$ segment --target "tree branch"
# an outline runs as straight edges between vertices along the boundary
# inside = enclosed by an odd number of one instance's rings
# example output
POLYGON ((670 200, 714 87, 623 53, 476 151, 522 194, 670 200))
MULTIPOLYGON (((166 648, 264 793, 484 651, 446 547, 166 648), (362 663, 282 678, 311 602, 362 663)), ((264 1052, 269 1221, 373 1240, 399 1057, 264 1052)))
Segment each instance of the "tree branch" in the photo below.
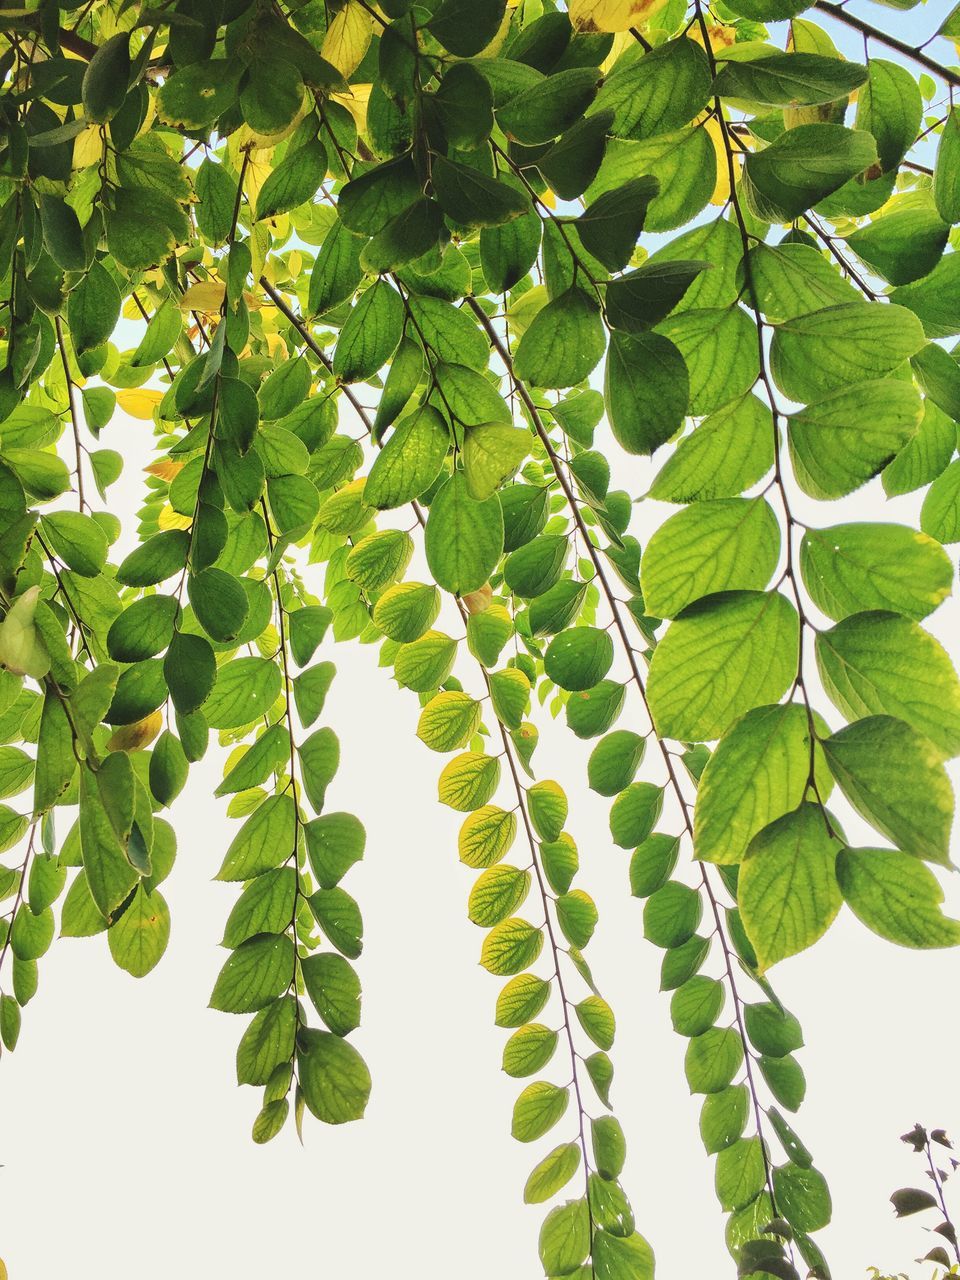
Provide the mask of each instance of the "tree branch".
POLYGON ((951 85, 960 86, 960 75, 922 52, 921 48, 909 44, 856 16, 830 0, 815 0, 814 7, 864 36, 888 47, 951 85))

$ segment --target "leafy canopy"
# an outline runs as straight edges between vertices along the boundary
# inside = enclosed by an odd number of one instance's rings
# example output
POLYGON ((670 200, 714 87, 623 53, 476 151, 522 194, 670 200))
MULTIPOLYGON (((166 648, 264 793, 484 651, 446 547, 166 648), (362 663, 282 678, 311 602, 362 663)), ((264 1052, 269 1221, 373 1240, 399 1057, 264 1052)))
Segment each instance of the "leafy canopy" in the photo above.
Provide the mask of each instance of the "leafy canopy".
POLYGON ((263 1089, 252 1137, 264 1143, 307 1112, 332 1125, 362 1117, 372 1082, 350 1036, 360 1024, 361 908, 342 883, 365 850, 361 820, 334 807, 341 749, 325 713, 334 642, 377 644, 381 666, 420 702, 410 721, 423 746, 443 754, 438 799, 463 817, 457 853, 474 877, 467 904, 483 967, 498 978, 504 1071, 519 1082, 511 1133, 538 1148, 523 1198, 547 1205, 538 1244, 545 1276, 650 1280, 655 1258, 620 1182, 627 1145, 610 1107, 616 1018, 583 954, 599 923, 570 830, 568 787, 536 773, 540 729, 589 742, 588 786, 610 800, 610 829, 649 942, 663 951, 661 982, 686 1059, 738 1275, 830 1275, 814 1235, 832 1216, 828 1186, 786 1118, 804 1099, 800 1022, 778 1001, 767 970, 821 938, 845 904, 874 933, 909 948, 955 946, 960 926, 941 909, 954 801, 943 762, 960 751, 960 683, 927 621, 952 590, 951 545, 960 542, 960 373, 950 341, 960 332, 960 120, 949 97, 960 75, 826 0, 692 0, 428 0, 50 4, 0 13, 0 788, 2 926, 0 1035, 11 1051, 52 938, 103 935, 116 964, 141 978, 163 957, 172 923, 161 885, 175 870, 175 831, 165 815, 214 740, 224 750, 220 795, 237 829, 218 854, 218 879, 234 886, 211 1007, 247 1018, 237 1050, 237 1081, 263 1089), (124 464, 122 417, 137 419, 153 444, 135 524, 124 529, 110 507, 124 464), (635 502, 673 504, 643 549, 631 527, 635 502), (881 498, 915 495, 888 521, 881 498), (854 492, 872 519, 850 521, 854 492))

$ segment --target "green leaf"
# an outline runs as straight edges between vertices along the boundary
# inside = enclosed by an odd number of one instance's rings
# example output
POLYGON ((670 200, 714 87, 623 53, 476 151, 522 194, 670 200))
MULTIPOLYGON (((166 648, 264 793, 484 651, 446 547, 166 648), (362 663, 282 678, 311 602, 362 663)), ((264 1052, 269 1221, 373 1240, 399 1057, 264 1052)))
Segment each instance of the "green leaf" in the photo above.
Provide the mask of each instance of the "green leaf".
POLYGON ((762 1054, 781 1058, 803 1046, 802 1030, 797 1018, 772 1002, 764 1002, 744 1005, 744 1014, 746 1031, 754 1047, 762 1054))
POLYGON ((832 1205, 829 1190, 823 1177, 815 1168, 802 1168, 792 1162, 773 1169, 773 1189, 778 1208, 785 1218, 797 1231, 808 1232, 820 1230, 829 1224, 832 1214, 832 1205))
POLYGON ((694 843, 698 859, 723 864, 742 862, 753 837, 770 823, 797 808, 806 796, 813 763, 818 794, 826 800, 832 785, 820 748, 812 743, 807 709, 796 702, 756 708, 743 716, 720 742, 705 766, 698 788, 694 818, 694 843))
POLYGON ((465 693, 453 690, 441 692, 434 696, 422 710, 416 734, 426 746, 438 751, 449 751, 463 747, 476 731, 480 723, 481 705, 465 693))
POLYGON ((153 969, 162 957, 168 943, 170 930, 170 913, 163 896, 156 890, 148 894, 141 884, 136 890, 132 901, 108 932, 108 942, 112 957, 118 966, 137 978, 143 977, 153 969))
POLYGON ((544 668, 548 677, 561 688, 569 690, 586 690, 598 684, 606 675, 613 661, 614 653, 613 640, 607 631, 591 627, 574 627, 560 633, 551 641, 544 658, 544 668))
POLYGON ((362 919, 357 902, 343 888, 336 887, 329 889, 321 889, 310 896, 310 906, 317 923, 332 945, 345 956, 355 960, 362 952, 362 919))
POLYGON ((439 474, 448 450, 450 441, 448 428, 438 411, 430 405, 424 405, 400 421, 372 467, 364 489, 364 500, 368 505, 381 509, 398 507, 418 497, 431 486, 439 474))
POLYGON ((755 329, 745 311, 736 306, 678 312, 662 323, 659 330, 679 349, 689 375, 689 412, 699 416, 711 413, 746 393, 753 386, 759 372, 755 329))
POLYGON ((835 879, 835 860, 841 844, 828 832, 826 817, 818 805, 805 804, 773 822, 754 837, 739 873, 737 898, 743 923, 762 970, 812 945, 826 932, 843 903, 835 879))
POLYGON ((473 427, 466 432, 463 449, 463 463, 469 491, 472 497, 481 500, 491 497, 519 468, 531 449, 531 436, 526 430, 494 422, 473 427))
MULTIPOLYGON (((744 196, 749 209, 761 220, 785 222, 792 220, 877 162, 877 146, 872 136, 864 130, 848 130, 837 124, 802 124, 784 132, 769 146, 747 156, 744 166, 744 196)), ((745 67, 757 64, 738 64, 745 67)))
POLYGON ((512 845, 516 835, 517 825, 516 815, 492 805, 486 805, 478 809, 467 817, 461 829, 458 842, 459 859, 466 865, 476 869, 486 868, 500 861, 512 845))
POLYGON ((654 1253, 646 1240, 637 1232, 624 1236, 613 1235, 608 1231, 600 1231, 595 1235, 593 1243, 593 1267, 596 1280, 654 1280, 654 1253))
POLYGON ((82 84, 82 99, 85 116, 91 123, 104 123, 111 120, 123 105, 127 92, 131 72, 130 45, 130 32, 121 32, 108 39, 98 48, 85 69, 82 84))
POLYGON ((409 643, 420 638, 436 618, 439 610, 439 593, 434 586, 408 581, 391 586, 380 597, 374 606, 373 621, 389 638, 400 643, 409 643))
POLYGON ((896 717, 928 737, 948 758, 960 752, 960 683, 947 653, 931 635, 907 618, 892 613, 874 612, 854 615, 816 637, 817 665, 827 693, 849 720, 876 713, 896 717))
POLYGON ((952 792, 938 750, 930 741, 902 721, 886 715, 874 715, 851 724, 823 741, 823 749, 830 769, 849 802, 863 817, 907 853, 936 862, 949 864, 949 839, 954 807, 952 792))
POLYGON ((661 260, 643 266, 608 283, 605 291, 607 320, 613 327, 632 332, 641 332, 658 324, 674 310, 699 274, 710 268, 711 264, 698 260, 661 260))
POLYGON ((543 935, 542 931, 521 918, 514 917, 504 920, 492 928, 484 940, 481 951, 481 965, 491 973, 502 976, 517 974, 531 966, 540 954, 543 944, 543 935))
POLYGON ((737 1032, 731 1028, 719 1028, 715 1027, 691 1039, 685 1055, 685 1073, 692 1093, 714 1094, 726 1089, 741 1067, 743 1060, 743 1045, 737 1032))
POLYGON ((228 917, 222 941, 223 946, 235 948, 248 939, 262 933, 277 934, 288 928, 293 915, 296 886, 296 873, 292 867, 286 866, 260 874, 250 881, 228 917))
POLYGON ((650 669, 648 692, 651 712, 660 734, 685 741, 704 741, 720 737, 738 717, 759 704, 775 701, 786 691, 796 672, 799 627, 795 610, 780 592, 729 592, 697 602, 671 625, 655 650, 650 669))
POLYGON ((841 850, 837 860, 837 879, 845 901, 868 928, 890 941, 912 948, 935 948, 960 944, 960 922, 945 916, 941 908, 943 892, 934 874, 919 860, 896 849, 847 849, 841 850))
POLYGON ((329 1032, 307 1029, 300 1031, 297 1057, 300 1083, 307 1107, 318 1119, 329 1124, 340 1124, 362 1118, 370 1095, 371 1083, 369 1071, 359 1053, 343 1039, 329 1032))
POLYGON ((666 338, 658 334, 628 335, 617 333, 612 336, 605 371, 604 395, 611 428, 618 443, 631 454, 651 454, 671 437, 681 425, 689 406, 689 382, 686 364, 678 348, 666 338))
POLYGON ((189 534, 182 530, 170 530, 153 535, 123 559, 117 570, 117 581, 124 585, 139 587, 154 585, 166 580, 184 568, 190 544, 189 534))
POLYGON ((361 996, 359 979, 349 962, 339 955, 331 953, 319 953, 307 957, 300 963, 305 987, 318 1012, 331 1032, 341 1036, 347 1035, 359 1025, 361 996))
POLYGON ((705 595, 732 589, 761 589, 767 585, 779 560, 780 534, 775 515, 763 497, 748 500, 739 498, 696 503, 667 520, 650 539, 641 562, 641 584, 646 610, 655 617, 675 617, 684 607, 705 595))
POLYGON ((763 1190, 766 1178, 766 1168, 762 1138, 756 1135, 750 1138, 741 1138, 718 1153, 715 1170, 715 1184, 717 1196, 722 1209, 731 1212, 745 1208, 763 1190))
POLYGON ((607 732, 618 718, 625 699, 625 686, 607 678, 592 689, 573 694, 567 702, 567 723, 572 732, 579 738, 590 738, 607 732))
POLYGON ((428 28, 433 36, 452 54, 458 57, 468 57, 478 53, 492 41, 500 26, 505 10, 505 0, 481 0, 478 4, 471 0, 443 0, 429 19, 428 28))
POLYGON ((686 1037, 702 1034, 714 1025, 723 1007, 725 997, 723 986, 718 980, 702 976, 694 976, 676 990, 671 1000, 671 1018, 675 1032, 686 1037))
POLYGON ((364 270, 371 273, 382 274, 395 270, 435 249, 441 240, 443 225, 443 215, 438 203, 423 197, 393 219, 361 250, 360 263, 364 270))
POLYGON ((77 287, 70 292, 67 302, 67 319, 73 344, 78 356, 100 345, 110 337, 120 317, 121 299, 119 290, 112 276, 100 262, 94 262, 77 287))
POLYGON ((645 222, 648 204, 658 194, 658 184, 654 178, 648 176, 629 180, 621 187, 605 193, 592 202, 576 220, 577 233, 584 248, 610 271, 621 271, 628 265, 645 222))
POLYGON ((749 1109, 749 1095, 744 1085, 734 1085, 706 1097, 701 1111, 700 1130, 704 1146, 708 1154, 713 1154, 724 1149, 741 1136, 745 1127, 749 1109))
POLYGON ((224 1012, 249 1013, 261 1010, 288 988, 292 980, 294 964, 294 948, 290 937, 285 934, 262 933, 243 942, 228 959, 217 979, 210 1001, 210 1007, 224 1012))
POLYGON ((480 501, 471 496, 467 479, 463 472, 457 471, 444 483, 431 504, 425 532, 425 547, 428 564, 439 586, 458 595, 477 590, 486 582, 496 566, 503 548, 503 519, 500 504, 495 495, 480 501))
POLYGON ((666 949, 679 948, 693 936, 701 918, 702 906, 699 895, 688 886, 678 882, 670 881, 651 895, 645 904, 643 917, 645 937, 654 945, 666 949))
POLYGON ((296 207, 313 198, 319 187, 327 170, 327 157, 323 145, 317 138, 287 154, 277 167, 273 169, 257 195, 256 217, 258 221, 273 217, 296 207))
POLYGON ((924 532, 942 542, 949 543, 960 541, 960 460, 955 460, 931 486, 923 502, 920 523, 924 532))
POLYGON ((617 730, 607 735, 593 748, 588 763, 588 780, 590 788, 605 796, 615 796, 632 782, 644 754, 645 740, 631 730, 617 730))
POLYGON ((333 373, 344 382, 365 381, 374 375, 387 361, 396 349, 402 336, 404 313, 403 302, 398 292, 384 281, 378 280, 362 294, 343 327, 334 354, 333 373))
POLYGON ((529 1024, 518 1029, 510 1038, 504 1047, 502 1067, 505 1073, 515 1078, 521 1078, 535 1073, 547 1065, 554 1053, 559 1039, 558 1032, 539 1024, 529 1024))
POLYGON ((856 128, 869 131, 875 139, 880 166, 885 171, 895 168, 915 141, 921 124, 923 106, 919 88, 912 74, 902 65, 871 56, 868 66, 868 80, 858 94, 856 128))
POLYGON ((798 483, 811 496, 822 499, 837 498, 852 492, 881 471, 914 435, 923 415, 923 405, 916 391, 909 384, 887 379, 857 385, 830 396, 788 418, 790 453, 798 483))
POLYGON ((539 310, 518 344, 515 357, 515 369, 517 377, 535 387, 562 388, 576 385, 588 376, 602 357, 605 345, 604 334, 598 306, 581 288, 573 287, 539 310))
POLYGON ((307 799, 315 812, 320 812, 324 805, 326 789, 337 771, 340 756, 339 743, 336 735, 332 729, 325 727, 317 730, 300 744, 298 753, 300 758, 301 778, 307 799))
POLYGON ((802 403, 819 401, 833 392, 889 374, 924 345, 924 335, 920 322, 904 307, 866 302, 852 302, 830 307, 785 322, 776 328, 771 347, 772 372, 779 387, 789 398, 802 403))
POLYGON ((306 840, 309 863, 322 889, 333 888, 347 871, 363 857, 366 837, 363 825, 354 815, 346 813, 328 813, 305 824, 303 829, 306 840))
POLYGON ((563 1276, 572 1274, 589 1256, 592 1240, 592 1222, 586 1199, 581 1199, 553 1208, 542 1224, 539 1239, 539 1253, 544 1272, 550 1276, 563 1276))
POLYGON ((40 213, 45 247, 57 265, 68 271, 82 271, 86 265, 86 253, 83 241, 83 233, 75 210, 61 199, 50 195, 40 195, 40 213))
POLYGON ((504 182, 495 180, 475 169, 437 155, 433 162, 432 175, 435 196, 446 215, 456 223, 466 227, 492 227, 502 224, 530 211, 529 198, 504 182))
POLYGON ((524 1188, 524 1201, 531 1204, 542 1203, 550 1199, 570 1181, 580 1166, 581 1154, 579 1144, 575 1142, 568 1142, 555 1148, 537 1164, 530 1174, 524 1188))
POLYGON ((204 129, 213 124, 224 112, 236 103, 241 68, 231 60, 215 61, 202 60, 179 68, 165 80, 158 93, 158 108, 162 118, 174 125, 192 129, 204 129))
POLYGON ((769 410, 752 393, 739 398, 706 418, 694 431, 680 440, 674 453, 663 465, 650 488, 650 496, 662 500, 676 502, 734 497, 761 479, 773 465, 774 430, 769 410))
POLYGON ((638 897, 648 897, 662 887, 668 880, 676 864, 679 846, 679 838, 655 832, 641 843, 634 852, 630 864, 630 879, 631 893, 638 897))
POLYGON ((960 121, 955 110, 951 109, 948 113, 938 147, 933 183, 933 196, 938 212, 946 223, 960 222, 960 121))
POLYGON ((295 831, 295 809, 292 795, 270 795, 246 821, 228 849, 216 879, 231 881, 244 881, 277 867, 292 856, 295 831))
POLYGON ((642 139, 673 132, 691 120, 707 104, 710 93, 710 67, 702 45, 684 36, 655 48, 627 65, 617 65, 605 80, 594 105, 596 111, 610 109, 614 111, 613 132, 619 137, 642 139))
POLYGON ((281 671, 274 661, 256 657, 235 658, 219 668, 215 687, 204 703, 204 716, 211 728, 230 729, 253 723, 271 707, 280 692, 282 681, 281 671))
POLYGON ((295 998, 287 996, 274 1001, 256 1015, 241 1039, 237 1053, 237 1073, 238 1083, 265 1085, 277 1066, 290 1061, 294 1050, 294 1040, 297 1028, 297 1008, 295 998))
POLYGON ((907 284, 930 273, 941 258, 949 233, 949 227, 932 208, 925 204, 919 206, 907 205, 873 219, 869 225, 859 228, 846 238, 846 242, 869 267, 894 285, 907 284))
POLYGON ((866 67, 837 58, 802 52, 768 54, 749 61, 731 61, 724 64, 714 83, 714 91, 721 97, 744 100, 766 107, 810 106, 844 99, 867 80, 868 72, 866 67))
POLYGON ((614 843, 623 848, 634 848, 647 839, 660 815, 663 799, 663 788, 647 782, 633 782, 618 795, 610 810, 610 830, 614 843))
POLYGON ((519 1141, 527 1142, 535 1141, 546 1133, 558 1122, 565 1112, 569 1101, 569 1089, 544 1081, 537 1081, 527 1086, 518 1097, 514 1106, 511 1128, 511 1135, 519 1141))
POLYGON ((952 591, 952 570, 948 556, 932 537, 901 525, 862 522, 805 531, 800 550, 800 565, 804 584, 816 606, 836 621, 863 610, 890 609, 919 620, 931 613, 952 591))

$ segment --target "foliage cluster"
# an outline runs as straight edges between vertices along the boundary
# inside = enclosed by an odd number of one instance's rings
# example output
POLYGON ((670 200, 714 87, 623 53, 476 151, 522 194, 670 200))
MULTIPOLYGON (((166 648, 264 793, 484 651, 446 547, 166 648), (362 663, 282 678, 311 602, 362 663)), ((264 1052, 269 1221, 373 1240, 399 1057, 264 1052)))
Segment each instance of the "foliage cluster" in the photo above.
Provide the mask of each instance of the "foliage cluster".
MULTIPOLYGON (((627 1147, 610 1105, 616 1021, 584 954, 599 921, 569 830, 565 787, 537 774, 535 704, 549 708, 551 732, 593 742, 586 783, 610 802, 610 836, 623 850, 684 1054, 738 1276, 830 1276, 816 1235, 832 1217, 828 1184, 793 1126, 805 1093, 801 1026, 770 985, 769 969, 819 940, 844 906, 891 943, 918 948, 955 946, 960 928, 941 908, 954 801, 944 762, 960 751, 960 685, 947 654, 923 623, 951 592, 960 526, 960 368, 948 341, 960 332, 960 115, 951 104, 958 73, 828 0, 519 0, 176 0, 35 0, 0 14, 0 787, 3 897, 1 1033, 11 1051, 56 928, 65 939, 103 935, 116 964, 142 977, 162 958, 171 924, 161 885, 175 869, 176 839, 165 812, 214 737, 229 750, 219 791, 238 826, 217 875, 239 889, 221 936, 228 954, 210 1004, 248 1018, 237 1051, 237 1080, 263 1090, 252 1136, 263 1143, 308 1111, 327 1124, 359 1119, 371 1090, 369 1070, 349 1038, 360 1023, 361 908, 342 883, 365 849, 360 819, 329 807, 341 755, 323 706, 335 672, 327 640, 378 645, 380 665, 419 701, 418 739, 444 756, 438 799, 464 816, 459 842, 483 967, 498 978, 504 1071, 519 1082, 511 1132, 539 1148, 523 1197, 547 1206, 538 1246, 546 1277, 650 1280, 655 1262, 620 1181, 627 1147), (118 411, 140 421, 154 444, 136 530, 122 531, 109 500, 125 463, 110 425, 118 411), (641 551, 630 518, 644 499, 675 506, 641 551), (919 529, 883 518, 883 498, 921 495, 919 529), (843 499, 862 490, 875 518, 850 522, 843 499), (863 62, 842 57, 832 37, 862 35, 863 62)), ((960 17, 948 15, 939 35, 960 38, 960 17)))

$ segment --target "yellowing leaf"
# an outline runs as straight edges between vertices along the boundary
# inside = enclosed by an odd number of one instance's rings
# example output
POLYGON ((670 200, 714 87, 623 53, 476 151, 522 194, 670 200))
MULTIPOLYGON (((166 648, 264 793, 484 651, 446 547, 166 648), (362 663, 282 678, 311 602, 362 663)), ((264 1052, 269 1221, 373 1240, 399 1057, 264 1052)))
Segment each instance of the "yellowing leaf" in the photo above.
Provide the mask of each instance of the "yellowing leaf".
POLYGON ((130 752, 144 749, 156 738, 162 727, 163 719, 161 710, 157 709, 141 720, 132 724, 123 726, 112 735, 108 742, 108 750, 113 751, 123 751, 130 752))
POLYGON ((34 624, 34 619, 40 591, 39 586, 32 586, 14 600, 0 624, 0 666, 17 675, 26 675, 38 680, 45 676, 50 669, 50 659, 40 636, 34 624))
POLYGON ((716 170, 717 174, 716 184, 710 201, 712 205, 721 206, 726 204, 730 197, 729 171, 725 145, 719 123, 715 117, 711 116, 706 120, 704 127, 713 145, 717 158, 716 170))
POLYGON ((349 111, 353 118, 359 132, 364 132, 366 128, 366 119, 369 100, 373 85, 364 83, 352 85, 350 94, 337 94, 331 95, 332 99, 349 111))
POLYGON ((158 528, 162 531, 181 529, 188 529, 192 522, 190 516, 186 516, 174 511, 168 503, 161 509, 158 519, 158 528))
POLYGON ((186 311, 198 311, 206 313, 219 313, 225 294, 225 284, 215 281, 205 281, 191 285, 183 294, 180 299, 180 308, 186 311))
POLYGON ((100 135, 100 129, 96 126, 91 126, 79 134, 74 140, 72 165, 73 169, 82 169, 99 162, 102 155, 103 145, 100 135))
POLYGON ((580 31, 607 32, 626 32, 632 27, 645 23, 664 6, 665 0, 569 0, 568 15, 573 26, 580 31))
POLYGON ((162 480, 169 482, 178 474, 185 464, 181 461, 170 458, 163 458, 143 468, 147 473, 153 475, 162 480))
POLYGON ((154 408, 163 400, 163 392, 146 388, 121 390, 117 392, 117 404, 125 412, 132 417, 147 421, 152 420, 154 408))
POLYGON ((348 79, 360 64, 372 40, 373 16, 355 0, 348 0, 347 4, 334 18, 328 27, 321 50, 321 55, 348 79))

